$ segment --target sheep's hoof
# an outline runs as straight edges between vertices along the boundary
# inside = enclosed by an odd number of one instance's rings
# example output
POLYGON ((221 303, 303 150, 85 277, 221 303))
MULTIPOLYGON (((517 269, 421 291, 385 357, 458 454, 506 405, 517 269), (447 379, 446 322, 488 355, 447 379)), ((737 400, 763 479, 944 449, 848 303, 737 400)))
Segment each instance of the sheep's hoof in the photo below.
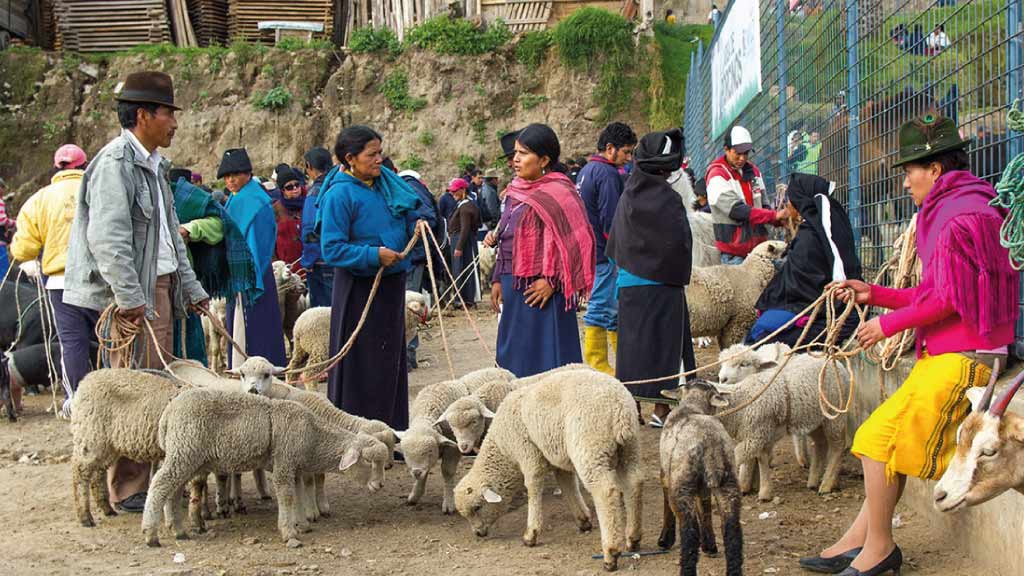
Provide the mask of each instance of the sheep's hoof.
POLYGON ((522 540, 525 546, 530 547, 536 546, 537 542, 537 532, 532 530, 528 530, 524 535, 522 540))
POLYGON ((310 524, 306 523, 305 523, 298 525, 298 531, 301 533, 308 533, 312 532, 312 528, 310 524))
POLYGON ((83 527, 90 528, 95 527, 95 523, 93 519, 92 518, 88 518, 80 521, 80 525, 83 527))
POLYGON ((590 518, 584 518, 578 522, 578 531, 581 533, 587 533, 591 531, 593 527, 590 518))
POLYGON ((112 517, 117 516, 117 513, 112 507, 102 508, 102 513, 107 517, 112 517))
POLYGON ((603 566, 605 571, 612 572, 616 571, 618 567, 618 562, 619 552, 606 552, 604 561, 603 566))
POLYGON ((320 516, 324 518, 328 518, 331 517, 331 512, 329 511, 320 510, 320 516))
POLYGON ((758 497, 759 502, 764 502, 762 503, 771 502, 773 498, 770 494, 765 495, 759 494, 758 497))
POLYGON ((156 537, 151 538, 147 539, 147 546, 150 547, 156 548, 161 547, 161 545, 159 541, 156 537))
POLYGON ((192 529, 195 534, 204 534, 207 532, 207 528, 204 526, 197 526, 192 529))
POLYGON ((710 547, 702 547, 702 551, 705 555, 709 557, 714 558, 718 557, 719 553, 717 546, 712 546, 710 547))
POLYGON ((263 495, 259 497, 261 501, 271 501, 273 498, 269 495, 263 495))
POLYGON ((660 537, 657 543, 660 548, 666 550, 671 549, 675 543, 675 539, 674 534, 669 535, 660 537))
POLYGON ((442 513, 445 515, 451 515, 455 513, 455 507, 453 503, 447 501, 442 503, 442 513))
POLYGON ((175 533, 175 539, 178 540, 188 540, 190 539, 189 535, 185 532, 175 533))
POLYGON ((639 551, 640 547, 640 541, 641 543, 640 537, 636 539, 631 539, 627 540, 627 546, 626 548, 627 552, 635 552, 639 551))

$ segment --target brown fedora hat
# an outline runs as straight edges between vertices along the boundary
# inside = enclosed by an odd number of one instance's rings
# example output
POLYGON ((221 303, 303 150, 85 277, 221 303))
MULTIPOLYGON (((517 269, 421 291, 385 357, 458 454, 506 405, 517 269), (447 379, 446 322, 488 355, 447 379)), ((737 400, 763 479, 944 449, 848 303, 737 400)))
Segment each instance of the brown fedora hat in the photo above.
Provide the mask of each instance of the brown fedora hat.
POLYGON ((174 95, 172 78, 166 73, 154 71, 131 73, 124 82, 120 91, 116 96, 116 100, 125 102, 140 103, 148 103, 166 106, 175 110, 181 110, 174 102, 174 95))

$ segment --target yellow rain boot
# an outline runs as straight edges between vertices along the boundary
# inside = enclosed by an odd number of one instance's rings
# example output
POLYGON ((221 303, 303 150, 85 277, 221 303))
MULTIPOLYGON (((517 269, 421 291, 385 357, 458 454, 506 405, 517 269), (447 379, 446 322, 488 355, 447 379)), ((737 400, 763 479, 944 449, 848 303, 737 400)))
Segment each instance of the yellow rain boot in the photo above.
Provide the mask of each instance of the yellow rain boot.
POLYGON ((614 373, 608 362, 608 344, 607 331, 599 327, 585 325, 584 342, 584 348, 583 353, 585 362, 589 365, 597 370, 613 375, 614 373))
MULTIPOLYGON (((609 330, 607 333, 609 345, 610 352, 608 355, 609 359, 613 353, 615 354, 617 360, 617 331, 613 331, 609 330)), ((614 375, 616 369, 612 368, 610 374, 614 375)))

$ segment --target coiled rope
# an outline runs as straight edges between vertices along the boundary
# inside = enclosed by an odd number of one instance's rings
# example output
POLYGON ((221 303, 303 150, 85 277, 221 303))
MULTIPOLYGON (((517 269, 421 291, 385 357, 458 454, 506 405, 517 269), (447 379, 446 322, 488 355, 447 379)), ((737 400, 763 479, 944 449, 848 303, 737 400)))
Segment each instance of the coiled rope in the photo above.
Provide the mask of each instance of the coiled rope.
MULTIPOLYGON (((1009 259, 1012 267, 1018 271, 1024 269, 1024 154, 1019 154, 1004 169, 1000 180, 995 187, 997 195, 990 203, 990 205, 1006 209, 1008 213, 1000 228, 1000 244, 1009 250, 1009 259)), ((1007 125, 1009 129, 1018 132, 1024 131, 1024 111, 1020 107, 1020 99, 1015 99, 1007 113, 1007 125)))

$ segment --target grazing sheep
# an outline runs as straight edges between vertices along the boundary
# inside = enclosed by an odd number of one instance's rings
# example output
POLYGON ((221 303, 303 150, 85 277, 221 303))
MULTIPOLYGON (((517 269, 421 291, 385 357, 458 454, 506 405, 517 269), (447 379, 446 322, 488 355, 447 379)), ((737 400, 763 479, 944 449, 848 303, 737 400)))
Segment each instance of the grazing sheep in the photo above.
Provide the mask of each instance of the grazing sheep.
POLYGON ((403 456, 410 473, 415 481, 414 486, 407 499, 409 505, 415 505, 423 495, 427 478, 435 463, 440 459, 441 463, 441 470, 445 485, 441 509, 443 514, 452 514, 455 510, 453 492, 458 463, 461 457, 456 443, 435 428, 438 420, 451 403, 470 393, 467 387, 459 381, 447 381, 425 386, 417 395, 410 409, 410 422, 408 430, 395 432, 400 442, 396 448, 403 456))
MULTIPOLYGON (((71 425, 73 440, 72 469, 72 487, 75 506, 80 524, 87 527, 95 526, 91 512, 89 498, 90 489, 97 506, 108 516, 116 515, 110 504, 104 471, 121 456, 138 462, 157 463, 163 459, 164 454, 157 441, 158 421, 165 407, 182 390, 180 383, 166 376, 130 369, 102 369, 90 373, 82 381, 73 399, 71 425)), ((202 385, 215 386, 220 390, 249 392, 250 381, 229 381, 221 387, 209 381, 202 385)), ((238 370, 249 370, 244 363, 238 370)), ((255 357, 254 366, 262 358, 255 357)))
MULTIPOLYGON (((818 378, 826 359, 798 353, 789 362, 773 384, 751 405, 742 411, 720 418, 726 429, 737 442, 736 455, 741 490, 745 493, 751 492, 755 460, 759 475, 759 499, 766 502, 772 498, 770 463, 772 448, 784 435, 809 435, 813 442, 807 487, 824 494, 836 490, 842 458, 846 447, 846 421, 843 417, 831 420, 823 415, 820 407, 818 378)), ((721 352, 721 358, 739 355, 722 366, 718 390, 727 393, 730 405, 742 405, 765 385, 790 351, 786 344, 776 344, 756 351, 739 344, 721 352), (752 368, 758 370, 737 382, 732 375, 749 372, 752 368)), ((833 403, 838 403, 850 393, 849 378, 843 371, 840 384, 836 384, 834 372, 826 380, 826 392, 833 403)))
POLYGON ((681 576, 697 576, 698 547, 710 556, 718 553, 713 529, 711 495, 717 498, 722 518, 726 556, 726 574, 730 576, 742 575, 743 545, 740 515, 742 502, 736 476, 734 457, 735 446, 722 424, 712 415, 717 407, 727 406, 728 402, 712 384, 702 381, 695 381, 680 388, 662 392, 667 397, 677 399, 680 403, 667 417, 660 441, 661 482, 663 490, 663 525, 658 544, 665 549, 671 548, 675 539, 676 522, 679 527, 681 576))
POLYGON ((741 265, 722 265, 703 268, 694 268, 690 285, 686 287, 686 293, 692 337, 716 337, 721 350, 743 341, 756 319, 755 305, 763 290, 775 275, 773 260, 781 257, 785 249, 785 243, 778 241, 767 241, 754 248, 741 265))
MULTIPOLYGON (((226 336, 220 334, 214 329, 212 321, 207 316, 203 315, 201 321, 205 337, 207 357, 211 371, 221 375, 226 369, 226 364, 229 346, 226 336)), ((221 325, 225 326, 226 316, 226 300, 222 298, 212 298, 209 304, 209 310, 219 321, 221 325)))
POLYGON ((449 406, 438 420, 437 424, 446 424, 450 427, 461 454, 468 454, 477 449, 499 405, 511 391, 530 384, 549 374, 568 370, 593 369, 587 364, 571 364, 530 377, 515 380, 511 373, 499 368, 478 370, 465 376, 459 381, 470 383, 471 394, 458 399, 449 406), (483 382, 473 388, 472 383, 483 382))
POLYGON ((382 487, 387 448, 378 440, 323 424, 305 407, 294 402, 273 400, 252 394, 228 394, 217 390, 191 389, 182 392, 169 403, 159 420, 158 440, 165 453, 163 464, 153 478, 147 497, 142 524, 148 546, 159 546, 158 529, 162 514, 167 514, 172 521, 177 539, 186 538, 175 496, 187 482, 198 475, 212 471, 231 472, 258 468, 273 470, 273 480, 278 498, 278 528, 285 543, 297 537, 300 530, 307 528, 304 516, 299 514, 299 504, 306 501, 304 476, 330 471, 344 471, 358 464, 370 493, 382 487))
POLYGON ((457 509, 478 536, 486 536, 491 525, 510 508, 514 498, 526 488, 528 500, 527 527, 522 539, 526 546, 535 546, 541 528, 542 518, 541 504, 544 479, 549 470, 553 470, 580 531, 591 529, 591 514, 579 491, 578 477, 593 497, 600 527, 605 569, 615 570, 621 550, 637 550, 641 537, 642 472, 640 462, 638 413, 632 395, 614 377, 592 370, 577 370, 550 374, 533 384, 510 392, 499 408, 471 470, 458 484, 455 495, 457 509))

